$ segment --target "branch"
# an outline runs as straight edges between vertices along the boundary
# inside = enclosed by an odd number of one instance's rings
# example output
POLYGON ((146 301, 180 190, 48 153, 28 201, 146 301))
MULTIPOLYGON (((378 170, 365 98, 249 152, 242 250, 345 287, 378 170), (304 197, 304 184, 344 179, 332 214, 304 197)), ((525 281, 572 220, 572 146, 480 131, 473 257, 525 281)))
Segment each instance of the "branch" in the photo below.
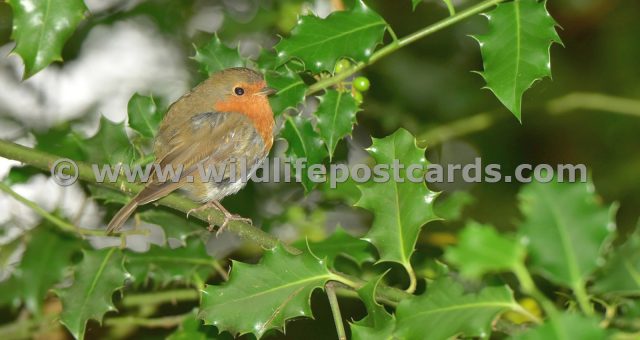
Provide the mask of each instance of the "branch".
POLYGON ((398 40, 395 40, 374 53, 367 62, 360 62, 344 72, 335 75, 331 77, 320 80, 310 86, 306 93, 308 95, 318 92, 327 88, 338 84, 366 67, 371 65, 380 59, 416 41, 450 26, 476 14, 480 13, 493 6, 506 0, 486 0, 478 4, 456 14, 448 17, 398 40))

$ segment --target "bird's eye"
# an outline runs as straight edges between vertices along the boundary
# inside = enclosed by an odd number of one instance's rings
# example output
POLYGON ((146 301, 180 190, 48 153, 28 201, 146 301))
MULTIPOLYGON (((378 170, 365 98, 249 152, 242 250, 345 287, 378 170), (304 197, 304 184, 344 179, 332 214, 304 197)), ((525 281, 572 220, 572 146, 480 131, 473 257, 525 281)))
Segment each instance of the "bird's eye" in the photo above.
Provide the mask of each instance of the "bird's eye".
POLYGON ((234 93, 239 96, 242 96, 245 92, 245 90, 241 87, 238 87, 234 88, 234 93))

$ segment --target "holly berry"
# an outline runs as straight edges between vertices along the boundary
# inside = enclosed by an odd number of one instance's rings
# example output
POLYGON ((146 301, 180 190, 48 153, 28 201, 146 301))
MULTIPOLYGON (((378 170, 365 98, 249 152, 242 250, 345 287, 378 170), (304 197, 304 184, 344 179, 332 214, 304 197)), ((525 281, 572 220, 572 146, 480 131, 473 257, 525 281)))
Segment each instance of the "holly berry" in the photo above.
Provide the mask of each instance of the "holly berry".
POLYGON ((370 87, 370 81, 365 77, 361 76, 354 78, 353 85, 355 89, 361 92, 366 92, 370 87))
POLYGON ((353 97, 358 104, 361 104, 363 101, 363 96, 361 92, 360 91, 354 90, 352 94, 353 96, 353 97))
POLYGON ((351 64, 349 60, 347 59, 342 59, 336 64, 335 69, 335 73, 341 73, 347 70, 351 67, 351 64))

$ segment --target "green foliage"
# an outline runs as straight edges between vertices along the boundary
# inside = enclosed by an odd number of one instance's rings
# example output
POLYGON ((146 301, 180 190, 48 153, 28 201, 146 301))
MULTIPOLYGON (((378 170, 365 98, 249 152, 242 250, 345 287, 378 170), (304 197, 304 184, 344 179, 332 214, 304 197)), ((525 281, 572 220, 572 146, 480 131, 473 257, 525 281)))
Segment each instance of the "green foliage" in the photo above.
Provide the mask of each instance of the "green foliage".
POLYGON ((155 135, 161 120, 162 120, 164 112, 158 108, 153 97, 151 96, 143 96, 136 93, 129 101, 128 106, 128 120, 129 126, 143 137, 152 139, 155 135))
POLYGON ((112 294, 123 287, 124 281, 127 276, 123 266, 123 256, 118 248, 107 248, 100 250, 88 250, 83 252, 83 260, 76 266, 72 286, 55 291, 63 303, 63 311, 59 319, 67 328, 76 339, 83 339, 86 328, 86 324, 89 319, 101 321, 103 316, 106 312, 116 310, 112 302, 112 294))
POLYGON ((489 22, 489 31, 486 35, 476 36, 481 48, 484 66, 484 71, 480 73, 486 81, 488 89, 492 91, 501 102, 515 115, 517 119, 521 121, 521 102, 523 93, 536 81, 542 78, 551 76, 550 46, 553 42, 561 42, 555 29, 556 23, 546 10, 546 1, 528 0, 514 0, 516 1, 499 4, 497 8, 485 15, 489 22))
POLYGON ((518 307, 508 286, 485 287, 479 293, 465 293, 463 286, 449 278, 443 278, 431 284, 426 294, 403 300, 398 307, 396 314, 397 326, 394 334, 399 338, 414 339, 422 338, 428 329, 429 339, 447 339, 459 335, 467 337, 488 337, 491 331, 491 324, 500 313, 518 307))
POLYGON ((358 105, 353 97, 346 92, 330 90, 320 98, 320 103, 317 109, 316 114, 318 127, 320 134, 329 153, 330 158, 332 158, 338 141, 348 135, 350 135, 356 120, 356 113, 358 109, 358 105))
POLYGON ((126 133, 124 123, 114 123, 102 116, 100 122, 99 130, 94 136, 82 142, 82 148, 86 156, 86 160, 94 164, 109 164, 114 165, 120 163, 129 165, 135 156, 135 150, 126 133))
POLYGON ((196 52, 193 58, 200 66, 199 71, 204 75, 208 76, 218 71, 228 68, 245 66, 245 61, 240 56, 238 50, 226 47, 216 35, 205 45, 199 48, 195 48, 196 52))
POLYGON ((395 317, 387 312, 384 307, 376 302, 376 288, 382 280, 382 276, 378 278, 371 280, 357 291, 358 295, 365 305, 367 312, 367 316, 351 325, 351 330, 353 335, 353 339, 388 339, 392 338, 394 327, 395 329, 395 317))
MULTIPOLYGON (((287 155, 291 160, 291 164, 295 164, 299 160, 306 160, 306 165, 320 164, 327 154, 320 136, 313 127, 310 121, 299 116, 293 117, 286 117, 284 128, 280 133, 283 138, 287 140, 288 144, 287 155)), ((304 171, 301 173, 295 173, 299 176, 306 191, 311 191, 316 184, 306 175, 308 173, 304 171)))
POLYGON ((351 58, 356 61, 365 62, 370 58, 375 48, 382 40, 387 24, 380 16, 364 4, 363 0, 356 0, 354 6, 351 10, 334 12, 325 19, 310 15, 302 17, 292 31, 290 36, 282 40, 275 46, 279 59, 283 63, 295 57, 305 63, 305 68, 315 73, 326 71, 332 71, 339 58, 346 57, 351 58))
POLYGON ((178 240, 184 244, 185 244, 187 237, 203 232, 203 226, 192 219, 186 219, 181 215, 176 214, 176 213, 163 210, 154 209, 145 211, 139 214, 139 217, 144 221, 161 226, 163 229, 167 238, 172 238, 178 240))
POLYGON ((270 104, 275 115, 279 116, 288 109, 297 107, 304 100, 307 87, 303 80, 293 71, 289 68, 285 68, 284 72, 270 72, 266 73, 265 78, 268 85, 278 91, 276 95, 270 96, 270 104))
POLYGON ((524 246, 516 241, 501 235, 497 233, 493 227, 484 225, 474 222, 470 222, 460 234, 458 246, 448 248, 445 257, 450 262, 457 265, 463 275, 474 278, 478 278, 487 273, 511 270, 517 267, 523 263, 525 254, 525 250, 524 246))
POLYGON ((31 235, 21 261, 15 270, 13 276, 7 281, 0 283, 1 291, 12 292, 11 300, 18 302, 24 302, 25 307, 31 312, 37 314, 41 313, 42 304, 49 290, 64 278, 66 270, 71 264, 71 256, 78 251, 78 242, 74 239, 51 230, 53 226, 45 224, 38 227, 31 235))
POLYGON ((125 267, 136 285, 146 285, 150 281, 159 286, 165 286, 171 283, 181 282, 188 284, 192 282, 195 278, 201 280, 210 276, 214 270, 214 259, 208 255, 203 243, 198 239, 191 238, 184 247, 170 248, 152 245, 150 249, 143 253, 134 252, 130 251, 126 253, 125 267))
POLYGON ((524 221, 520 228, 522 235, 528 244, 532 268, 554 282, 574 288, 583 286, 592 273, 596 269, 604 247, 610 239, 615 229, 613 218, 616 206, 603 207, 593 192, 593 185, 589 183, 559 183, 555 181, 548 183, 532 183, 525 186, 519 195, 520 207, 524 217, 524 221))
POLYGON ((308 245, 309 250, 315 255, 320 258, 326 259, 327 263, 331 266, 333 266, 337 257, 342 256, 350 259, 359 264, 367 262, 373 262, 375 259, 374 252, 370 243, 355 237, 346 232, 343 228, 338 227, 329 237, 319 242, 309 242, 305 245, 306 240, 302 240, 296 244, 298 248, 304 249, 308 245))
POLYGON ((632 234, 626 242, 613 251, 604 268, 598 273, 596 281, 592 288, 593 291, 599 294, 618 296, 640 296, 640 228, 637 228, 634 234, 632 234))
POLYGON ((279 246, 265 254, 259 265, 249 265, 238 262, 234 262, 229 281, 223 286, 209 285, 203 292, 200 315, 206 324, 213 325, 234 335, 252 333, 259 337, 272 328, 284 330, 286 320, 295 317, 312 315, 309 303, 310 296, 313 290, 324 285, 332 276, 323 260, 318 259, 308 253, 294 256, 279 246))
POLYGON ((515 337, 515 339, 522 340, 545 340, 549 339, 566 340, 578 339, 595 340, 606 339, 607 332, 598 326, 598 320, 592 318, 588 318, 575 314, 570 314, 564 313, 552 322, 548 322, 541 326, 535 328, 515 337))
MULTIPOLYGON (((407 131, 401 128, 393 134, 381 139, 373 139, 373 145, 367 150, 378 165, 388 165, 387 169, 382 171, 390 176, 390 180, 379 183, 370 182, 359 186, 362 196, 356 205, 372 212, 374 216, 374 221, 372 227, 364 238, 374 244, 380 253, 380 261, 392 261, 400 263, 406 268, 411 268, 410 261, 421 227, 428 222, 436 219, 433 209, 433 201, 436 195, 427 188, 424 182, 418 183, 411 182, 407 176, 407 168, 398 172, 400 182, 393 178, 392 168, 394 159, 406 167, 410 165, 422 165, 425 170, 427 163, 424 154, 425 150, 417 147, 415 138, 407 131)), ((412 175, 417 178, 424 177, 424 173, 416 171, 412 175)))
POLYGON ((46 67, 53 61, 62 61, 61 53, 64 44, 72 34, 84 16, 87 9, 83 1, 79 0, 52 1, 48 0, 7 0, 13 11, 13 32, 12 37, 16 43, 14 51, 23 59, 25 67, 24 78, 30 77, 46 67))

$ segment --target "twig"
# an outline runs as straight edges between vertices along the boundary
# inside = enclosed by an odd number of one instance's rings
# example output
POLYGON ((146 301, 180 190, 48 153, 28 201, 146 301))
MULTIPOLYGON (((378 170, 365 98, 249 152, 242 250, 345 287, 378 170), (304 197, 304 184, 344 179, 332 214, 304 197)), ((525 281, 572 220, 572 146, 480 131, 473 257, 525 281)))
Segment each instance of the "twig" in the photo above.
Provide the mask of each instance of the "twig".
MULTIPOLYGON (((11 196, 18 201, 24 204, 36 212, 40 216, 58 227, 62 230, 67 232, 76 233, 87 236, 107 236, 106 232, 102 230, 87 229, 78 227, 48 212, 39 206, 34 202, 24 197, 17 193, 4 183, 0 181, 0 189, 11 196)), ((125 235, 142 234, 148 232, 144 230, 132 230, 130 231, 124 231, 119 234, 125 235)))
POLYGON ((116 317, 108 318, 104 320, 104 325, 109 326, 114 326, 133 325, 141 327, 150 328, 172 328, 177 326, 181 324, 184 320, 186 318, 194 314, 190 312, 185 314, 172 316, 168 316, 155 318, 144 318, 132 316, 116 317))
POLYGON ((374 53, 367 62, 360 62, 344 72, 335 75, 331 77, 320 80, 309 87, 306 94, 309 95, 320 91, 337 84, 350 77, 368 66, 373 64, 380 59, 414 42, 463 20, 469 17, 482 12, 487 9, 506 0, 486 0, 480 3, 454 15, 448 17, 398 40, 395 40, 374 53))
POLYGON ((325 290, 327 294, 335 325, 338 337, 339 340, 346 340, 347 338, 339 306, 338 301, 336 296, 335 285, 333 282, 330 282, 325 285, 325 290))

